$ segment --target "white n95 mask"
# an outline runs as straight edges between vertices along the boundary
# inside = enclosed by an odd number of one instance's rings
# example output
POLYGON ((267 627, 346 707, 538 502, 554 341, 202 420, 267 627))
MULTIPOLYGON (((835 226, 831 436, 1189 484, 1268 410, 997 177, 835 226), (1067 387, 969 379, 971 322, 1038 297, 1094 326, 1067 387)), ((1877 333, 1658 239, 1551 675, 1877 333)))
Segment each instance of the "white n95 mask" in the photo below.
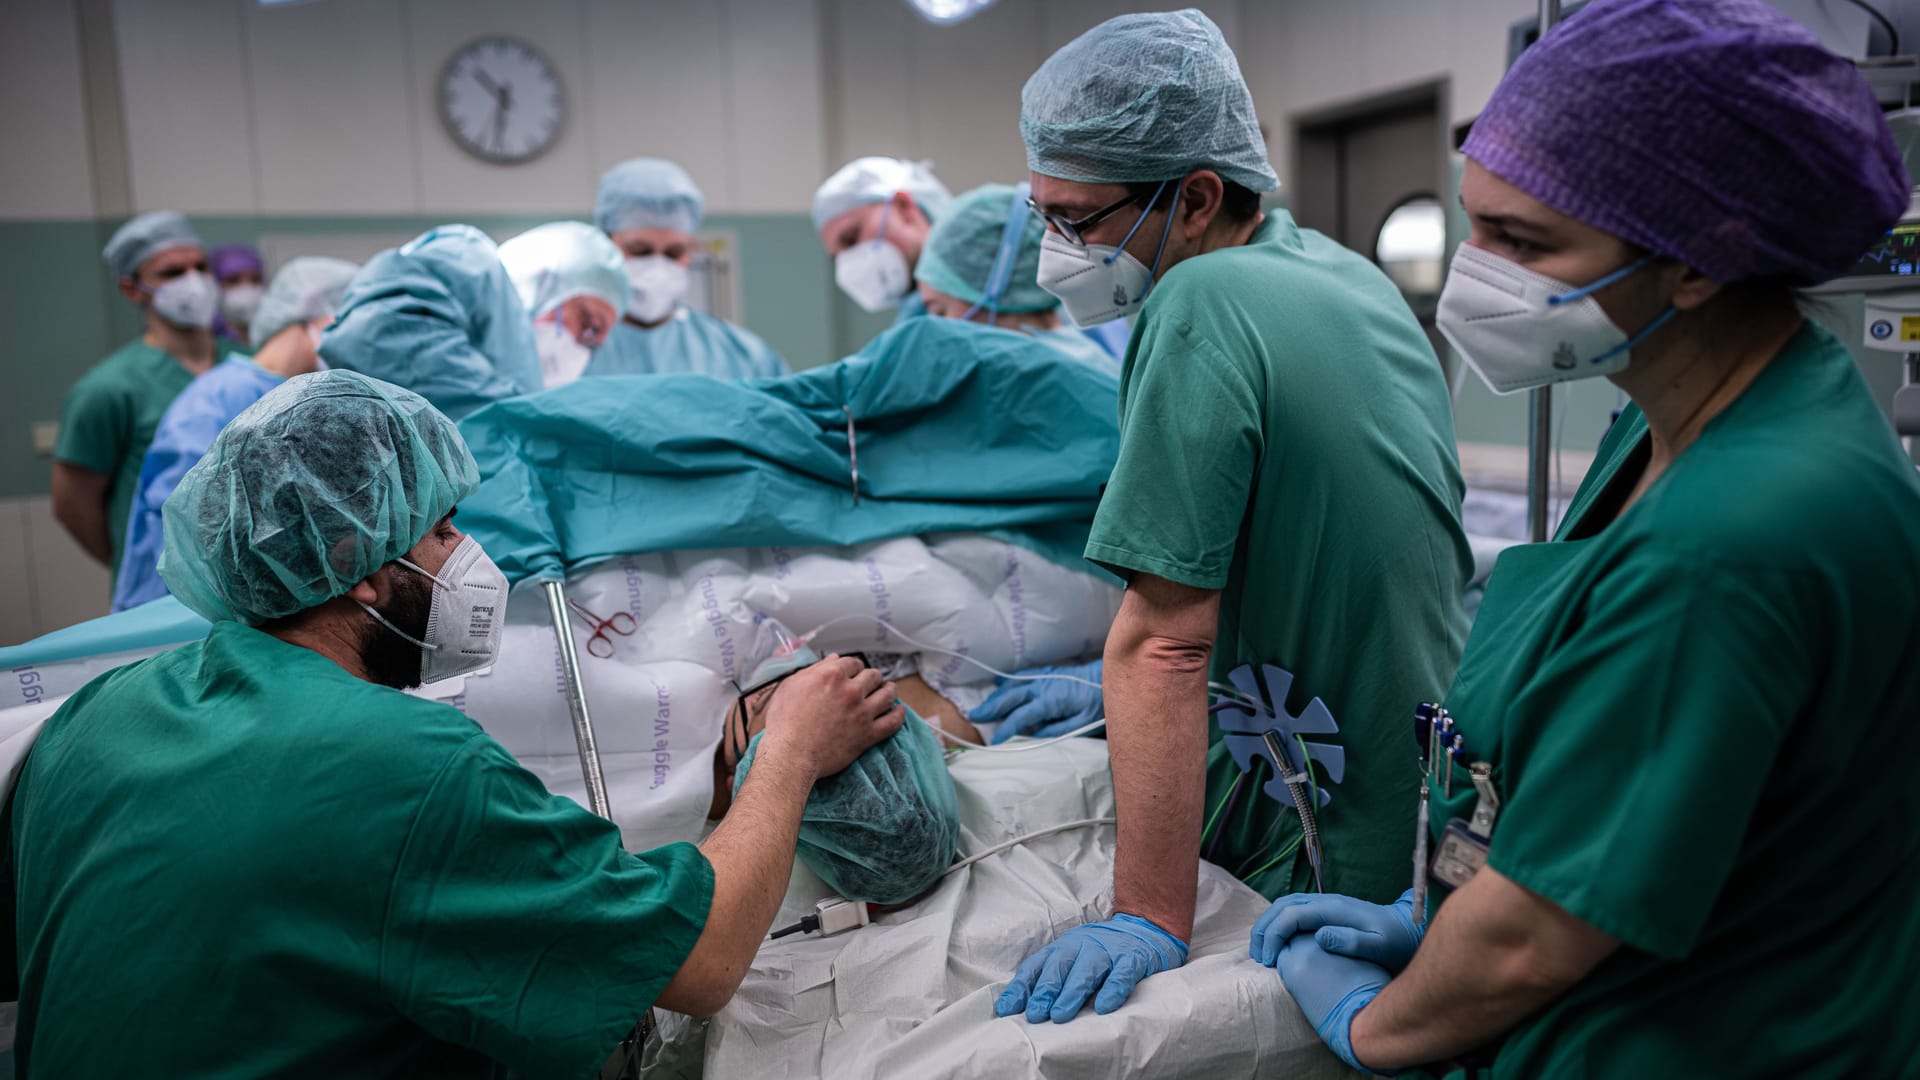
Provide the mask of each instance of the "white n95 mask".
POLYGON ((508 580, 472 537, 466 536, 452 552, 438 575, 431 574, 403 557, 394 561, 430 579, 435 585, 424 640, 414 638, 400 630, 368 604, 361 607, 398 636, 423 650, 421 681, 424 686, 491 665, 498 650, 508 597, 508 580))
POLYGON ((246 325, 251 325, 261 304, 265 291, 262 286, 253 284, 242 284, 226 288, 220 296, 220 310, 230 322, 246 325))
POLYGON ((543 388, 550 389, 567 384, 580 378, 591 360, 594 349, 582 344, 567 330, 558 317, 534 324, 537 353, 541 370, 543 388))
POLYGON ((1181 193, 1177 186, 1152 268, 1142 263, 1124 248, 1145 221, 1168 180, 1157 189, 1119 246, 1094 244, 1078 245, 1049 227, 1043 237, 1035 283, 1059 300, 1075 326, 1085 328, 1133 314, 1143 305, 1152 285, 1177 213, 1181 193))
POLYGON ((211 327, 221 299, 219 287, 210 275, 199 271, 190 271, 164 283, 151 292, 152 310, 164 320, 176 327, 202 329, 211 327))
POLYGON ((838 286, 864 310, 870 313, 879 313, 898 305, 912 284, 911 272, 903 252, 882 237, 844 249, 835 257, 835 279, 838 286))
POLYGON ((1482 249, 1464 244, 1456 250, 1438 305, 1437 320, 1440 331, 1495 394, 1507 394, 1566 381, 1616 374, 1629 368, 1630 350, 1677 313, 1671 306, 1631 336, 1612 323, 1593 294, 1637 272, 1655 257, 1648 255, 1581 288, 1537 273, 1482 249))
POLYGON ((660 322, 671 314, 689 290, 690 276, 688 268, 663 255, 650 255, 625 259, 625 272, 630 285, 630 293, 626 314, 639 322, 650 325, 660 322))

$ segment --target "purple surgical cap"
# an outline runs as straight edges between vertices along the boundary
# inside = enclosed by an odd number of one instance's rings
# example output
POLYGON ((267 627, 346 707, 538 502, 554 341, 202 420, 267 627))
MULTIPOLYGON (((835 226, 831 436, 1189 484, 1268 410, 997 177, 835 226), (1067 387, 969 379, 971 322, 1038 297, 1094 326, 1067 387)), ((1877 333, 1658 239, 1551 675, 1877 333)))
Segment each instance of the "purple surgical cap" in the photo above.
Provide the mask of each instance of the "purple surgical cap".
POLYGON ((1850 62, 1827 51, 1812 33, 1759 0, 1595 0, 1525 51, 1497 88, 1461 149, 1468 157, 1546 205, 1633 244, 1688 264, 1719 283, 1776 275, 1805 286, 1836 277, 1901 217, 1909 202, 1909 177, 1874 95, 1850 62))
POLYGON ((251 270, 264 276, 264 264, 260 254, 252 247, 241 243, 215 246, 208 254, 209 269, 217 281, 247 270, 251 270))

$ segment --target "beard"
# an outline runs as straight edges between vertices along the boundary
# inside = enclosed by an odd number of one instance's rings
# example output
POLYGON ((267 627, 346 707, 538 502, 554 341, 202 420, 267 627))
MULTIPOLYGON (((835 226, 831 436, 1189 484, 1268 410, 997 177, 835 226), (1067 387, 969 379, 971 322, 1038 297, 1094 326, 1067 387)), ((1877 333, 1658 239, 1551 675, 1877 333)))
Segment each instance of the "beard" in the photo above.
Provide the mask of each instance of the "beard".
MULTIPOLYGON (((414 644, 403 639, 378 622, 370 619, 363 632, 360 643, 360 659, 370 682, 398 690, 410 690, 420 685, 425 652, 414 644)), ((380 613, 402 631, 418 640, 424 640, 431 609, 432 587, 428 581, 412 571, 392 575, 393 597, 388 607, 380 613)))

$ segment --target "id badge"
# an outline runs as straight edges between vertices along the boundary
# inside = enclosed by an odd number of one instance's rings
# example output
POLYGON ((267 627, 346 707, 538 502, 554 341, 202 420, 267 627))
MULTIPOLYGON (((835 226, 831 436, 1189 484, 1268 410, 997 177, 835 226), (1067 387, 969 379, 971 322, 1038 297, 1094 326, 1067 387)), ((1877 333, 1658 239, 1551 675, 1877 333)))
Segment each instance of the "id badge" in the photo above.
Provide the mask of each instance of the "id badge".
POLYGON ((1460 888, 1486 865, 1489 843, 1470 830, 1466 822, 1459 818, 1453 818, 1448 822, 1432 860, 1431 875, 1452 889, 1460 888))

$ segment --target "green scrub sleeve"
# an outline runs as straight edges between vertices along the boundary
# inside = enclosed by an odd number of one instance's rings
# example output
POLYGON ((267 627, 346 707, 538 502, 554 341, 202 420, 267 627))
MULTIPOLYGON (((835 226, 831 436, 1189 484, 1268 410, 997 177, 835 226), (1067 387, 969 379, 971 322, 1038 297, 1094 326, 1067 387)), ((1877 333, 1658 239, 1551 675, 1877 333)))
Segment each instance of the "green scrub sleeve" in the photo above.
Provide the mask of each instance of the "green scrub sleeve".
POLYGON ((1494 780, 1504 799, 1489 851, 1489 866, 1629 946, 1667 959, 1686 956, 1698 940, 1752 824, 1770 770, 1814 684, 1813 663, 1802 643, 1821 638, 1792 611, 1801 584, 1779 570, 1725 568, 1677 561, 1635 565, 1632 554, 1589 589, 1584 610, 1567 611, 1558 629, 1564 636, 1508 708, 1525 719, 1506 718, 1504 731, 1530 734, 1507 748, 1494 780))
POLYGON ((479 733, 450 758, 423 801, 395 869, 381 945, 381 983, 398 1011, 438 1038, 476 1049, 523 1076, 590 1076, 601 1066, 681 966, 704 928, 713 890, 713 868, 694 845, 675 844, 636 856, 624 851, 615 825, 550 792, 490 737, 479 733))
POLYGON ((69 390, 64 406, 54 456, 58 461, 110 476, 116 473, 128 448, 126 440, 135 425, 132 402, 123 390, 95 376, 84 377, 69 390))
POLYGON ((1264 397, 1246 370, 1175 313, 1163 311, 1143 320, 1121 390, 1121 448, 1091 530, 1085 557, 1125 578, 1132 572, 1146 573, 1195 588, 1217 590, 1225 586, 1265 444, 1259 411, 1264 397))

